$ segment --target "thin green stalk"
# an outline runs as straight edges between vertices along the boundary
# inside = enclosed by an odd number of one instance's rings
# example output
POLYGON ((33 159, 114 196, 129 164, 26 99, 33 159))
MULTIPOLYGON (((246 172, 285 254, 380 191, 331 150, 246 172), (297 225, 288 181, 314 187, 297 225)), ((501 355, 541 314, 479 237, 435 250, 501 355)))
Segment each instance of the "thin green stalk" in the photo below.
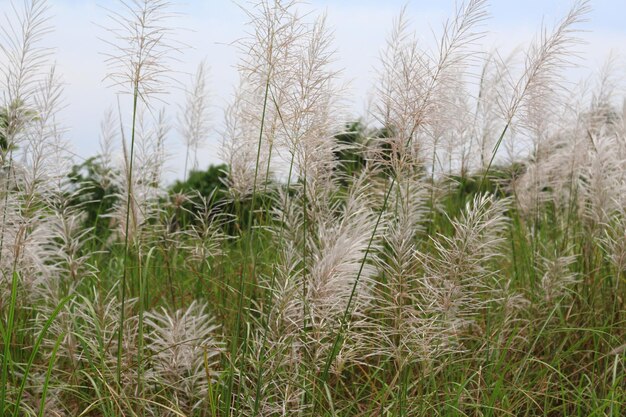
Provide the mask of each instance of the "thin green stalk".
MULTIPOLYGON (((260 353, 260 363, 256 379, 255 402, 254 401, 253 415, 257 415, 259 410, 263 375, 263 367, 265 350, 265 346, 269 329, 268 321, 264 319, 263 328, 263 332, 261 346, 262 351, 260 353)), ((289 192, 295 159, 295 153, 292 153, 286 187, 286 193, 289 192)), ((273 267, 271 282, 269 287, 269 291, 272 291, 274 287, 276 276, 276 266, 277 262, 274 262, 274 269, 273 267)), ((266 318, 266 308, 269 308, 270 300, 266 298, 266 302, 263 304, 264 308, 262 318, 266 318)), ((281 226, 278 240, 281 246, 284 236, 284 228, 281 226)), ((281 218, 281 223, 284 223, 286 210, 283 210, 281 218)), ((287 193, 285 196, 285 206, 287 202, 287 193)))
MULTIPOLYGON (((144 370, 143 360, 144 354, 144 314, 146 302, 149 298, 147 292, 149 287, 147 286, 148 271, 150 271, 150 263, 153 257, 153 254, 157 247, 152 247, 148 252, 146 257, 145 266, 140 276, 140 280, 138 304, 138 330, 137 377, 137 395, 139 398, 143 398, 144 380, 143 382, 144 370)), ((144 415, 144 407, 141 407, 140 415, 144 415)))
MULTIPOLYGON (((432 219, 434 210, 434 201, 435 167, 435 162, 437 157, 436 152, 437 144, 436 140, 433 144, 433 152, 431 166, 431 174, 430 183, 431 187, 430 194, 430 219, 432 219)), ((429 222, 429 226, 433 222, 429 222)))
MULTIPOLYGON (((9 189, 11 181, 11 176, 13 172, 13 148, 11 147, 8 153, 9 163, 8 169, 9 171, 5 182, 4 193, 5 191, 4 200, 3 215, 2 224, 2 228, 0 232, 0 262, 2 259, 6 222, 8 207, 9 189)), ((6 143, 10 143, 8 139, 6 143)))
POLYGON ((17 300, 17 294, 19 278, 19 274, 15 271, 12 272, 11 297, 7 324, 4 327, 3 341, 4 345, 1 368, 0 387, 0 413, 4 414, 7 393, 8 381, 8 366, 11 359, 11 354, 10 350, 14 328, 15 311, 17 300))
POLYGON ((306 305, 307 285, 307 247, 306 243, 307 237, 307 230, 308 224, 307 219, 308 213, 307 206, 308 202, 307 193, 307 186, 306 171, 303 182, 303 199, 302 203, 303 209, 303 227, 302 262, 303 266, 302 271, 302 298, 303 304, 302 308, 303 320, 303 329, 306 330, 307 326, 307 309, 306 305))
MULTIPOLYGON (((612 370, 612 380, 610 392, 610 398, 609 403, 610 401, 609 411, 608 415, 612 417, 618 415, 619 411, 619 406, 614 414, 614 407, 616 402, 615 398, 615 394, 618 389, 618 375, 617 371, 619 362, 621 357, 617 354, 614 356, 614 360, 612 370)), ((621 374, 620 379, 624 376, 621 374)))
MULTIPOLYGON (((306 347, 307 343, 306 336, 308 324, 307 315, 307 295, 308 291, 307 280, 307 244, 308 212, 307 207, 308 203, 306 169, 305 171, 303 181, 303 196, 302 200, 303 212, 303 232, 302 255, 302 318, 303 322, 302 329, 302 345, 306 347)), ((309 392, 306 388, 308 381, 304 372, 302 385, 305 389, 303 389, 303 400, 305 405, 307 402, 307 393, 309 392)), ((304 359, 311 361, 310 363, 311 369, 316 369, 312 362, 315 355, 315 345, 312 346, 312 352, 304 359)), ((311 383, 313 384, 313 388, 312 392, 315 392, 315 381, 313 377, 311 383)))
POLYGON ((132 191, 133 162, 136 130, 136 121, 138 109, 139 89, 139 82, 137 77, 134 84, 133 103, 131 134, 131 142, 129 158, 129 170, 127 178, 127 196, 125 233, 124 246, 124 251, 123 270, 121 286, 121 304, 119 326, 118 330, 117 369, 116 368, 118 386, 121 386, 121 362, 123 346, 123 331, 125 316, 126 286, 129 258, 129 231, 132 191))
POLYGON ((578 195, 578 188, 579 184, 578 181, 574 182, 574 172, 573 167, 570 173, 569 192, 568 210, 567 217, 567 221, 561 249, 563 251, 567 248, 567 244, 569 240, 570 229, 574 220, 574 214, 577 207, 576 203, 578 195), (573 190, 572 187, 576 187, 573 190))
POLYGON ((171 262, 175 262, 177 254, 176 247, 170 249, 170 251, 163 253, 163 259, 164 259, 166 275, 168 283, 169 291, 171 299, 172 306, 176 311, 176 298, 174 284, 173 271, 175 268, 171 265, 169 253, 173 253, 171 257, 174 260, 171 262))
POLYGON ((480 185, 479 190, 484 190, 486 178, 491 168, 496 156, 498 150, 510 126, 510 123, 507 123, 501 133, 494 147, 489 163, 486 168, 483 174, 480 185))
POLYGON ((208 383, 207 395, 208 399, 209 407, 211 413, 211 417, 218 417, 215 394, 212 381, 211 379, 209 362, 208 361, 208 349, 205 345, 203 353, 203 361, 204 369, 208 383))
MULTIPOLYGON (((248 231, 247 235, 249 246, 248 256, 250 256, 252 261, 252 276, 254 276, 256 269, 256 256, 254 248, 254 237, 252 224, 257 195, 257 185, 261 151, 264 131, 270 84, 269 75, 266 81, 261 119, 261 123, 257 148, 254 179, 252 194, 252 200, 250 210, 248 214, 248 231)), ((244 274, 242 269, 239 277, 237 311, 235 327, 231 349, 231 360, 235 361, 236 354, 243 311, 244 291, 244 274)), ((233 377, 231 376, 226 398, 230 402, 232 399, 232 392, 234 381, 233 377)), ((244 361, 242 356, 241 361, 244 361)))
POLYGON ((188 171, 187 173, 190 148, 189 144, 187 144, 186 151, 184 169, 184 177, 183 182, 186 182, 188 177, 188 171))
POLYGON ((63 339, 65 335, 63 332, 57 339, 53 348, 46 373, 41 396, 39 412, 38 413, 38 417, 42 417, 45 410, 45 403, 47 395, 51 374, 54 367, 57 352, 63 339))

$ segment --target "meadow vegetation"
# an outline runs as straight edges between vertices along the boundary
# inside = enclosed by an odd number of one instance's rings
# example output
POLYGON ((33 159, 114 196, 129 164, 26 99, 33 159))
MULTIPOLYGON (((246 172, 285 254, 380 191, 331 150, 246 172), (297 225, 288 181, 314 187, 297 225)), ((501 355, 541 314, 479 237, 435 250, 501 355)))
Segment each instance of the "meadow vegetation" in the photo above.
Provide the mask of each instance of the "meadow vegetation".
POLYGON ((44 48, 52 7, 44 0, 4 1, 0 49, 0 416, 624 416, 626 409, 626 108, 620 103, 618 69, 613 60, 585 84, 573 85, 562 77, 576 60, 590 3, 578 0, 555 26, 543 27, 528 49, 508 56, 483 51, 488 1, 466 0, 443 25, 432 48, 419 42, 405 10, 394 21, 379 60, 373 105, 361 121, 349 122, 343 80, 334 63, 333 35, 323 15, 304 13, 296 0, 256 0, 241 9, 249 18, 247 34, 235 44, 240 53, 237 90, 219 124, 208 94, 207 64, 200 64, 186 91, 185 107, 177 110, 159 100, 179 75, 169 70, 180 46, 169 20, 178 12, 176 3, 163 0, 125 0, 112 7, 104 41, 107 81, 124 104, 102 117, 99 156, 80 162, 69 152, 59 115, 63 93, 52 50, 44 48), (173 128, 185 141, 185 177, 169 188, 164 185, 163 169, 173 128), (222 165, 209 168, 195 157, 215 128, 220 132, 222 165), (166 114, 180 114, 172 127, 166 114))

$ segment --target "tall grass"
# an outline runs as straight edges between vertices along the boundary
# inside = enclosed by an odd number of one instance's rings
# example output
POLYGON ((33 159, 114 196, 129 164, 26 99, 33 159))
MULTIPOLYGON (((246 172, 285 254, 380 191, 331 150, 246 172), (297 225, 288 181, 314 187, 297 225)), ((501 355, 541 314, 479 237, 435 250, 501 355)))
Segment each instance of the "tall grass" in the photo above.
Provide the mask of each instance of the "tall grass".
POLYGON ((228 166, 223 186, 207 193, 172 194, 161 184, 168 132, 181 132, 185 146, 185 169, 196 166, 196 153, 210 135, 210 107, 204 62, 193 77, 174 130, 155 98, 173 88, 170 62, 180 48, 169 22, 177 13, 176 4, 160 0, 125 0, 109 6, 110 26, 103 36, 108 78, 119 97, 118 115, 108 111, 102 124, 100 166, 85 185, 67 177, 71 161, 56 114, 62 103, 62 87, 49 50, 39 46, 47 35, 49 10, 44 0, 26 0, 8 7, 1 51, 0 143, 2 147, 2 222, 0 240, 0 415, 51 416, 345 416, 496 416, 622 416, 626 410, 626 281, 626 112, 613 94, 618 84, 608 63, 588 95, 570 88, 560 74, 574 63, 590 3, 579 0, 554 28, 543 28, 527 51, 504 59, 497 50, 484 55, 479 44, 486 31, 487 0, 461 2, 436 36, 433 48, 419 42, 405 8, 395 21, 377 67, 376 97, 369 123, 346 133, 345 93, 328 22, 296 1, 260 0, 242 8, 248 18, 248 35, 236 43, 240 56, 238 87, 224 117, 220 155, 228 166), (89 187, 100 187, 103 197, 91 202, 89 187))

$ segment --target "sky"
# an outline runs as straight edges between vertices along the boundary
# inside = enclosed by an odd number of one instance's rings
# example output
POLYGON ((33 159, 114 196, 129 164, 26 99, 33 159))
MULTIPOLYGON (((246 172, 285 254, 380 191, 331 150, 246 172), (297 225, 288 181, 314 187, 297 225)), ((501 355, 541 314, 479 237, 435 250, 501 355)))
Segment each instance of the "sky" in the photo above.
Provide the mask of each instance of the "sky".
MULTIPOLYGON (((106 110, 117 104, 116 92, 104 81, 107 70, 102 53, 106 48, 102 39, 110 35, 101 27, 109 25, 105 8, 115 7, 117 0, 49 0, 55 30, 45 41, 56 50, 55 59, 64 84, 64 106, 60 115, 61 122, 67 127, 67 136, 77 156, 77 162, 98 152, 99 124, 106 110)), ((420 38, 431 40, 440 30, 443 22, 454 10, 455 0, 309 0, 303 9, 326 13, 328 24, 335 34, 336 66, 342 69, 342 76, 349 84, 350 113, 356 118, 366 111, 365 103, 374 84, 377 60, 393 21, 403 6, 407 4, 407 15, 420 38)), ((199 167, 203 169, 218 161, 219 130, 223 116, 223 110, 231 98, 237 81, 237 50, 231 43, 245 35, 247 18, 238 4, 229 0, 173 0, 174 6, 181 14, 176 21, 178 39, 191 46, 177 57, 177 78, 188 83, 200 60, 205 60, 209 67, 209 84, 214 131, 207 147, 199 153, 199 167)), ((529 44, 544 22, 549 28, 567 12, 572 3, 567 0, 491 0, 483 48, 487 51, 495 47, 505 51, 529 44)), ((581 35, 586 43, 578 48, 581 54, 580 67, 565 74, 571 79, 585 77, 597 71, 611 51, 618 54, 626 51, 626 0, 592 0, 591 5, 593 9, 581 35)), ((170 136, 170 152, 167 179, 182 178, 184 151, 176 130, 172 128, 170 136)), ((173 125, 183 99, 182 89, 176 89, 162 102, 173 125)), ((11 0, 0 0, 0 13, 7 13, 11 0)))

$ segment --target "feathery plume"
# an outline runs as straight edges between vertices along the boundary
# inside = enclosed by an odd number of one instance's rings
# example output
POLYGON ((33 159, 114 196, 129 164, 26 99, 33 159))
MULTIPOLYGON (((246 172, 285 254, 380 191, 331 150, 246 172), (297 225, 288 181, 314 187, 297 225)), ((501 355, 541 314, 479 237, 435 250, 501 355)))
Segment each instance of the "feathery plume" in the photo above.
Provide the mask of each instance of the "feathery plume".
POLYGON ((509 201, 496 199, 490 194, 477 195, 467 206, 459 218, 451 221, 454 233, 451 237, 440 235, 436 239, 432 238, 435 250, 433 254, 417 252, 418 259, 424 270, 422 281, 424 305, 431 304, 433 309, 438 313, 451 336, 457 335, 472 322, 487 303, 493 301, 489 296, 498 285, 498 271, 493 262, 502 256, 503 233, 508 222, 504 214, 509 201))
POLYGON ((211 128, 210 125, 210 119, 208 98, 208 91, 206 83, 206 65, 204 61, 199 64, 190 88, 186 93, 186 101, 185 106, 179 117, 180 129, 186 149, 184 172, 184 177, 186 180, 188 173, 188 167, 189 159, 193 157, 191 169, 194 169, 197 165, 197 153, 198 149, 204 146, 211 128))
POLYGON ((571 294, 573 286, 578 282, 578 278, 576 274, 571 272, 571 266, 576 260, 576 256, 557 256, 549 258, 542 256, 541 262, 544 273, 541 279, 540 288, 543 295, 543 301, 549 304, 554 304, 566 296, 571 294))
POLYGON ((433 58, 426 50, 420 49, 415 36, 409 33, 409 28, 404 9, 394 24, 394 28, 381 58, 380 84, 378 88, 379 103, 377 107, 378 119, 390 133, 390 137, 383 139, 391 150, 394 157, 391 163, 396 171, 404 164, 403 160, 411 147, 420 155, 419 145, 414 139, 417 134, 427 126, 434 126, 440 121, 433 119, 432 107, 443 99, 439 94, 439 90, 446 85, 457 82, 454 74, 465 71, 467 60, 473 56, 472 49, 482 34, 476 29, 486 17, 486 2, 482 0, 472 0, 459 7, 453 19, 445 23, 442 35, 438 42, 439 49, 433 58))
POLYGON ((109 70, 105 78, 111 82, 114 87, 118 88, 120 93, 137 95, 142 101, 147 102, 150 96, 166 93, 165 86, 170 71, 169 67, 173 52, 177 51, 181 48, 172 38, 172 31, 169 27, 170 21, 174 15, 171 2, 164 0, 118 0, 117 5, 120 10, 108 9, 111 26, 105 29, 112 35, 112 40, 102 39, 106 44, 110 46, 111 50, 104 53, 109 70))
POLYGON ((255 111, 256 106, 245 100, 244 93, 246 87, 242 86, 236 94, 233 102, 227 108, 225 112, 225 128, 222 134, 222 144, 219 151, 220 156, 229 167, 228 177, 225 182, 233 199, 240 200, 251 195, 258 185, 259 179, 263 184, 272 177, 271 169, 265 173, 265 177, 258 175, 258 166, 265 167, 270 165, 271 146, 269 141, 263 140, 258 145, 259 126, 255 111))
POLYGON ((516 117, 521 121, 521 127, 532 125, 533 115, 541 114, 542 109, 555 108, 560 101, 557 92, 565 90, 562 85, 563 80, 561 75, 564 69, 572 66, 571 58, 577 54, 571 48, 581 42, 576 35, 580 30, 575 27, 585 21, 585 17, 590 11, 589 0, 577 0, 573 5, 566 16, 550 33, 546 29, 542 30, 539 37, 531 46, 526 55, 523 73, 517 81, 512 81, 509 73, 505 74, 512 89, 512 93, 499 103, 504 119, 504 127, 493 149, 485 174, 485 176, 496 157, 498 149, 516 117))
POLYGON ((40 46, 41 42, 51 31, 49 24, 49 8, 46 0, 29 0, 23 2, 23 8, 19 8, 14 2, 10 2, 12 10, 11 15, 5 15, 6 21, 1 26, 0 33, 1 39, 0 48, 3 58, 0 62, 1 85, 3 98, 2 110, 6 118, 0 131, 6 143, 2 150, 3 164, 8 164, 7 155, 14 147, 19 136, 34 117, 31 107, 34 94, 38 92, 45 73, 50 53, 49 49, 40 46))
POLYGON ((142 230, 149 219, 154 217, 158 210, 158 201, 164 194, 161 184, 161 178, 165 155, 164 150, 168 126, 165 120, 164 112, 160 112, 152 125, 149 122, 142 110, 137 117, 135 160, 131 163, 130 156, 127 148, 123 147, 123 158, 121 168, 111 172, 112 185, 118 190, 117 200, 111 215, 115 220, 123 237, 128 233, 128 237, 136 240, 142 237, 142 230), (126 214, 129 207, 129 215, 126 214))
POLYGON ((217 358, 221 349, 221 345, 214 336, 219 326, 213 323, 213 318, 206 312, 207 308, 205 304, 193 301, 186 310, 179 310, 171 314, 166 310, 147 312, 145 316, 145 322, 148 330, 149 348, 152 353, 150 361, 151 365, 147 377, 151 382, 161 385, 164 389, 172 394, 174 405, 188 416, 201 407, 206 400, 209 389, 208 385, 215 383, 217 372, 217 358))

